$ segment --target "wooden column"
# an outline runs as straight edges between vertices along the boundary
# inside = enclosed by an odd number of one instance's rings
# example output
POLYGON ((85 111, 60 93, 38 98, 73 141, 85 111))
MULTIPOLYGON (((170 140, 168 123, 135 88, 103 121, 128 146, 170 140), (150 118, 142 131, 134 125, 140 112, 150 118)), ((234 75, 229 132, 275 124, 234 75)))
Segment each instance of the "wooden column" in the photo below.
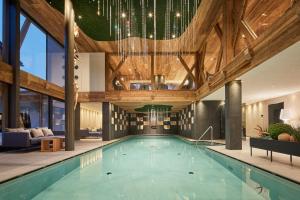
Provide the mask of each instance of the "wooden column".
POLYGON ((8 85, 4 83, 0 83, 0 84, 2 88, 2 107, 3 105, 2 112, 2 121, 1 128, 2 126, 2 131, 4 130, 6 130, 4 129, 8 127, 8 114, 9 110, 8 93, 9 93, 8 90, 8 85))
POLYGON ((8 103, 9 101, 8 110, 8 126, 12 128, 18 128, 20 125, 20 110, 19 103, 20 81, 20 4, 19 0, 5 0, 4 19, 4 26, 5 30, 4 37, 4 60, 13 67, 13 83, 9 86, 8 97, 8 103))
POLYGON ((65 22, 64 26, 65 30, 65 138, 65 151, 74 151, 74 142, 75 128, 74 103, 74 14, 72 2, 71 0, 65 0, 65 22))
POLYGON ((48 128, 52 130, 53 130, 53 98, 49 96, 48 99, 48 128))
POLYGON ((77 103, 75 111, 75 140, 79 140, 81 139, 80 130, 80 123, 81 119, 80 112, 80 103, 77 103))

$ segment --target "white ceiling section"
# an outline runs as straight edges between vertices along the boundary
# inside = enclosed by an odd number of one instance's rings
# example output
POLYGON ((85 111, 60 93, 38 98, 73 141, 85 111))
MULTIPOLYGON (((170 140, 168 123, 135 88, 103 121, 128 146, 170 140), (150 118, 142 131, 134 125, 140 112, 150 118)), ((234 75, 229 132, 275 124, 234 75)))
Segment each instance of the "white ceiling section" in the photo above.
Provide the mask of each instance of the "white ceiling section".
MULTIPOLYGON (((300 91, 300 42, 298 42, 288 48, 270 59, 266 61, 247 73, 243 75, 238 79, 242 80, 242 90, 243 103, 249 104, 255 102, 273 98, 282 96, 286 95, 300 91)), ((224 87, 211 94, 202 100, 225 100, 225 91, 224 87)))

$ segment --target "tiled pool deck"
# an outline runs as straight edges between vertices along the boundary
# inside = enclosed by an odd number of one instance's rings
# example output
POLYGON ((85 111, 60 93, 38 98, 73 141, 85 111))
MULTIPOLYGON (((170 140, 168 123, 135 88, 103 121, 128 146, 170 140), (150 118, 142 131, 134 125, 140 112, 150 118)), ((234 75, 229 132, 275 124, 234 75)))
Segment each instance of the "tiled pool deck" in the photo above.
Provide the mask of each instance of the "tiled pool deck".
POLYGON ((227 150, 224 145, 220 146, 212 146, 207 148, 223 154, 244 162, 275 174, 289 179, 294 181, 300 184, 300 157, 293 156, 293 162, 291 166, 289 158, 290 159, 289 155, 273 152, 273 162, 270 161, 270 153, 268 158, 265 150, 253 148, 253 154, 251 158, 250 154, 250 150, 249 141, 248 139, 245 141, 243 141, 243 150, 227 150))
POLYGON ((11 153, 9 152, 0 152, 0 182, 2 182, 22 175, 30 172, 47 166, 64 160, 75 156, 89 151, 103 146, 117 141, 120 139, 109 141, 103 141, 103 143, 101 139, 83 139, 85 140, 75 141, 75 151, 69 151, 47 152, 34 151, 26 152, 11 153))

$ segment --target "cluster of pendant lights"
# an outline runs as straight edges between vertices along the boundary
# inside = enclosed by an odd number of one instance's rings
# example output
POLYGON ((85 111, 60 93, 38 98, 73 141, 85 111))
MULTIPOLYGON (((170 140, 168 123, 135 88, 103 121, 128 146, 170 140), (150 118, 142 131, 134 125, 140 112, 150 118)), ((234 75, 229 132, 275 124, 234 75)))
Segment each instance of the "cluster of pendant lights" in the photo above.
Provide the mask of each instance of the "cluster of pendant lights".
MULTIPOLYGON (((159 30, 160 32, 164 31, 164 40, 171 40, 181 35, 181 31, 186 29, 190 22, 190 16, 197 14, 198 6, 201 0, 164 0, 166 6, 165 19, 158 19, 157 12, 160 8, 156 6, 158 0, 89 0, 89 3, 97 3, 97 8, 95 16, 99 16, 106 17, 106 19, 109 23, 110 37, 114 37, 114 39, 117 43, 119 56, 125 57, 126 53, 138 51, 147 54, 148 50, 147 39, 154 39, 154 54, 156 50, 157 30, 157 20, 164 20, 165 25, 164 30, 159 30), (153 33, 147 31, 147 18, 153 20, 153 33), (135 38, 131 38, 129 41, 123 40, 126 38, 135 37, 142 38, 141 42, 136 42, 135 38), (137 20, 136 12, 141 12, 141 21, 137 20), (141 9, 137 11, 135 6, 138 2, 141 9), (176 25, 171 23, 173 19, 176 23, 176 25), (141 27, 141 31, 136 30, 141 27), (148 10, 150 6, 152 10, 148 10), (138 49, 142 46, 143 49, 138 49)), ((78 14, 77 19, 83 19, 84 16, 78 14)), ((171 43, 169 43, 169 47, 172 48, 171 43)), ((182 44, 187 41, 181 41, 182 44)))

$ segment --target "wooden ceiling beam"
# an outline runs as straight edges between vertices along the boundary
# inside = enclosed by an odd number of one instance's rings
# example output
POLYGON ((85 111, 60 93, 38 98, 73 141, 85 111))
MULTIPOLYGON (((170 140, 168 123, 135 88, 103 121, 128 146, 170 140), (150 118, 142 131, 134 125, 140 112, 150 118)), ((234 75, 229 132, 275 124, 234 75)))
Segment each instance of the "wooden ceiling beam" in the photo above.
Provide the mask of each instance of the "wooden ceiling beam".
MULTIPOLYGON (((174 52, 162 51, 159 51, 155 52, 124 52, 124 55, 129 56, 153 56, 151 55, 158 56, 169 56, 186 55, 194 55, 198 52, 184 52, 186 51, 180 52, 174 52)), ((107 54, 114 56, 120 55, 120 53, 118 52, 108 52, 107 54)))
POLYGON ((214 28, 219 38, 221 43, 221 47, 218 54, 217 61, 215 69, 215 73, 219 71, 221 66, 221 63, 223 55, 223 41, 222 43, 223 39, 223 33, 220 27, 219 23, 217 23, 214 28))
POLYGON ((188 73, 188 75, 192 78, 195 83, 196 81, 196 79, 193 73, 192 72, 192 71, 189 67, 184 60, 181 55, 178 55, 178 58, 181 63, 185 69, 188 73))
POLYGON ((227 65, 229 63, 230 63, 234 56, 233 41, 233 4, 234 0, 226 0, 224 4, 223 19, 223 38, 222 42, 223 48, 223 56, 225 65, 227 65))

